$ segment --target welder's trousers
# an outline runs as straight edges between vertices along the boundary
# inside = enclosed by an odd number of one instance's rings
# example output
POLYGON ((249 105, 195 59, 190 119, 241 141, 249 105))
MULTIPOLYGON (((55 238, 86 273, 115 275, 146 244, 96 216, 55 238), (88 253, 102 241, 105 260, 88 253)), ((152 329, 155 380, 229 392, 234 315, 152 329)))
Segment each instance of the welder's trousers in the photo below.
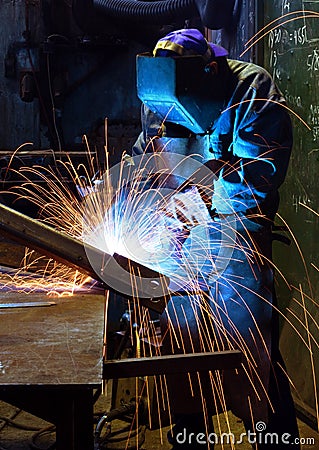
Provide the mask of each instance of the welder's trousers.
MULTIPOLYGON (((194 413, 197 418, 205 415, 209 417, 217 412, 230 410, 245 423, 246 429, 255 432, 259 449, 286 449, 291 447, 286 442, 281 443, 281 435, 291 435, 291 441, 298 437, 295 413, 284 365, 279 351, 278 316, 274 290, 272 258, 272 241, 271 226, 248 219, 241 215, 233 218, 218 218, 210 228, 210 254, 205 262, 201 261, 201 268, 206 277, 207 285, 206 293, 184 294, 173 296, 161 318, 164 353, 187 353, 234 349, 240 349, 244 356, 244 363, 238 369, 214 372, 204 375, 198 373, 167 377, 170 404, 174 414, 179 418, 194 413), (279 433, 278 442, 272 447, 270 442, 264 444, 260 433, 279 433), (227 247, 224 251, 218 247, 218 241, 226 245, 222 235, 228 234, 227 247), (211 256, 215 248, 215 256, 211 256)), ((202 419, 202 426, 194 426, 197 431, 201 429, 206 435, 212 432, 212 422, 202 419)), ((207 446, 199 444, 198 448, 213 448, 213 445, 207 446)), ((291 448, 298 449, 299 447, 293 443, 291 448)), ((188 448, 185 444, 175 448, 188 448)), ((195 246, 186 242, 192 250, 195 246)), ((193 442, 190 448, 197 448, 193 442)))

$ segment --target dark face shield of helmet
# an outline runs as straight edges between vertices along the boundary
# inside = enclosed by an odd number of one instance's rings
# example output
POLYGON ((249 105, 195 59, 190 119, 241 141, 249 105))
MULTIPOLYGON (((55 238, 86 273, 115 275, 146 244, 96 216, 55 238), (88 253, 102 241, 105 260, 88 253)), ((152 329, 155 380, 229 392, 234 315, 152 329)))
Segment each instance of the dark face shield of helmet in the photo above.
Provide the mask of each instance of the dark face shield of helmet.
POLYGON ((224 90, 221 85, 222 80, 220 74, 212 74, 207 68, 207 64, 201 56, 163 57, 154 57, 149 54, 138 54, 137 59, 137 92, 139 99, 164 121, 183 126, 196 134, 203 134, 208 132, 214 122, 220 116, 224 103, 223 94, 224 90))

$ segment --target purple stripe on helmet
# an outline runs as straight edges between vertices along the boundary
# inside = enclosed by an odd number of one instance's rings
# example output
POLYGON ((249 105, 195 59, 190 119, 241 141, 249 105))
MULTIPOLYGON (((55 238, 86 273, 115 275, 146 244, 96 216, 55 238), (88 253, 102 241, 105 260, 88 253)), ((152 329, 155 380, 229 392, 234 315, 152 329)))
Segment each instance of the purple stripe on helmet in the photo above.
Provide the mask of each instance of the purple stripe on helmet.
MULTIPOLYGON (((228 56, 228 53, 226 49, 218 45, 212 43, 208 43, 207 41, 200 31, 196 29, 182 29, 171 32, 159 40, 157 45, 160 47, 160 43, 164 41, 169 41, 183 49, 182 56, 191 55, 202 55, 208 60, 214 59, 214 57, 228 56)), ((175 54, 181 56, 180 52, 175 52, 171 50, 159 48, 156 45, 155 50, 155 56, 171 56, 175 54)))

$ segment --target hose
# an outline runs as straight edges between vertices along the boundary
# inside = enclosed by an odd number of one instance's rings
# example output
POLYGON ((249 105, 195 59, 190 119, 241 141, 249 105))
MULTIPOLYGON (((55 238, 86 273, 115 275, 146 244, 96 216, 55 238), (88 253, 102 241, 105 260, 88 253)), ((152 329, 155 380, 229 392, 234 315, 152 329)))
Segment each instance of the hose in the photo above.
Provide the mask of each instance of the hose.
POLYGON ((200 17, 203 25, 211 29, 220 29, 230 25, 234 26, 238 21, 243 0, 158 0, 152 1, 130 0, 73 0, 73 11, 78 21, 90 17, 93 11, 99 14, 123 20, 148 21, 153 24, 162 25, 168 24, 183 19, 188 19, 196 17, 200 17))
POLYGON ((98 442, 101 436, 101 433, 104 426, 108 426, 112 420, 117 419, 131 413, 134 413, 136 410, 136 402, 132 400, 129 404, 124 404, 118 408, 112 410, 102 416, 97 425, 95 431, 94 435, 95 437, 95 442, 98 442))
POLYGON ((93 5, 95 9, 110 16, 122 19, 127 19, 144 20, 149 19, 152 23, 161 24, 167 24, 177 19, 188 18, 198 16, 198 11, 194 0, 168 0, 156 1, 124 0, 93 0, 93 5))

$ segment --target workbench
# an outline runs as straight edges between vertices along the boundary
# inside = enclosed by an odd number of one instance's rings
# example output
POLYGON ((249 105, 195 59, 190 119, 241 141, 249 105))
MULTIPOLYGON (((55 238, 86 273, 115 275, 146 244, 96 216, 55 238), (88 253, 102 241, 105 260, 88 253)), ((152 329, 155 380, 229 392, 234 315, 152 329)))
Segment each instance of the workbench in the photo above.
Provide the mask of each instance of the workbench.
POLYGON ((14 292, 4 292, 0 290, 0 303, 21 302, 53 301, 57 304, 51 306, 11 308, 0 309, 0 399, 23 409, 56 425, 57 450, 89 450, 94 448, 93 435, 93 407, 94 390, 102 386, 102 362, 104 319, 104 305, 105 299, 102 290, 98 292, 80 292, 71 297, 49 298, 44 294, 27 294, 14 292))
POLYGON ((195 372, 214 370, 232 369, 240 366, 242 357, 241 352, 235 350, 231 351, 156 356, 121 360, 103 361, 103 347, 105 298, 103 290, 78 292, 69 297, 49 298, 44 294, 29 294, 5 291, 0 289, 0 399, 48 421, 56 425, 56 450, 94 450, 93 421, 94 391, 101 388, 103 380, 163 374, 195 372), (50 306, 22 307, 26 303, 52 301, 56 304, 50 306), (1 304, 7 304, 21 302, 21 307, 1 308, 1 304))

